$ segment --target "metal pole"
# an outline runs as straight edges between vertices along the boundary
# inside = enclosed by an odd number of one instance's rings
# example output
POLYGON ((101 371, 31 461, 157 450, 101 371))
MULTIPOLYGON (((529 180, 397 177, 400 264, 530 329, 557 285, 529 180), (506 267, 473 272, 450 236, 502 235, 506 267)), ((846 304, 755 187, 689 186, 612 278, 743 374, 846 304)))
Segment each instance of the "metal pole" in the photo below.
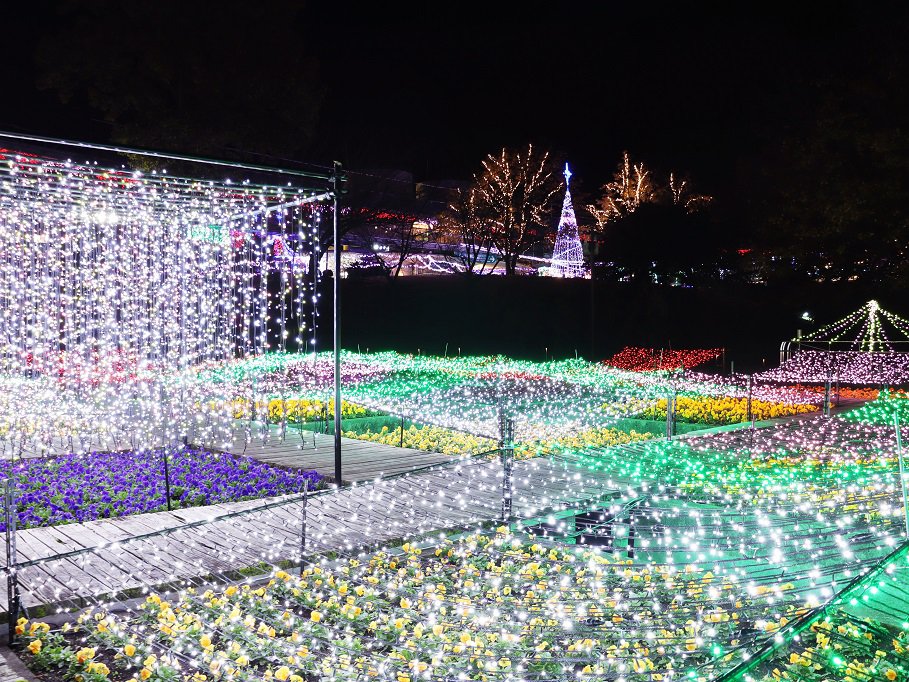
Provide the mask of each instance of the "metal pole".
POLYGON ((403 448, 404 438, 404 427, 405 419, 403 414, 401 415, 400 434, 400 441, 399 445, 402 449, 403 448))
POLYGON ((747 381, 747 421, 754 422, 753 415, 752 403, 753 393, 753 378, 750 374, 747 381))
POLYGON ((17 571, 16 527, 17 519, 13 483, 12 479, 6 479, 4 486, 5 513, 6 531, 5 535, 7 563, 8 628, 8 641, 11 645, 16 635, 15 630, 20 608, 20 595, 17 571))
POLYGON ((831 378, 829 374, 825 383, 824 410, 823 411, 825 417, 829 417, 831 413, 830 409, 831 405, 831 378))
POLYGON ((676 398, 675 391, 671 389, 667 397, 666 431, 666 439, 671 440, 674 434, 675 404, 676 398))
POLYGON ((306 551, 307 519, 308 495, 309 482, 307 479, 304 483, 301 514, 301 533, 300 556, 300 572, 302 573, 303 570, 304 558, 306 551))
POLYGON ((335 481, 338 486, 342 486, 341 420, 341 390, 340 329, 340 299, 341 253, 339 215, 340 205, 340 175, 341 163, 336 160, 333 164, 332 181, 333 207, 333 237, 334 251, 333 308, 334 366, 334 443, 335 481))
POLYGON ((906 466, 905 467, 901 435, 901 425, 898 411, 894 416, 899 469, 903 499, 907 539, 909 536, 909 491, 907 491, 906 466))
POLYGON ((630 514, 626 521, 628 525, 627 546, 627 556, 632 559, 635 557, 635 550, 636 532, 632 517, 630 514))
POLYGON ((164 478, 165 484, 166 507, 168 511, 172 511, 171 504, 171 495, 169 475, 169 468, 167 452, 166 446, 163 451, 164 478))
POLYGON ((512 479, 514 423, 512 419, 507 418, 503 421, 501 457, 503 469, 501 521, 506 522, 512 517, 512 479))

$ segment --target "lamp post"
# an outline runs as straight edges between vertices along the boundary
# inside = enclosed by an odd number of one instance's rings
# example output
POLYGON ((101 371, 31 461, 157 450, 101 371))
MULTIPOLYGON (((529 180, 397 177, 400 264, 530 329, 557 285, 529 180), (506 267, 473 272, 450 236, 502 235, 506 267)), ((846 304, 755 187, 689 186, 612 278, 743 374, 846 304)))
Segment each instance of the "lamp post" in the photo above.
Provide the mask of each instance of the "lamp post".
POLYGON ((341 400, 340 319, 340 286, 341 254, 339 219, 340 199, 340 174, 341 166, 340 162, 334 161, 332 176, 333 214, 334 273, 333 282, 333 302, 334 376, 334 447, 335 481, 339 487, 342 483, 341 426, 341 400))
POLYGON ((904 461, 900 417, 899 412, 896 412, 894 416, 897 449, 899 468, 899 472, 903 501, 907 538, 909 538, 909 491, 907 491, 906 468, 904 461))

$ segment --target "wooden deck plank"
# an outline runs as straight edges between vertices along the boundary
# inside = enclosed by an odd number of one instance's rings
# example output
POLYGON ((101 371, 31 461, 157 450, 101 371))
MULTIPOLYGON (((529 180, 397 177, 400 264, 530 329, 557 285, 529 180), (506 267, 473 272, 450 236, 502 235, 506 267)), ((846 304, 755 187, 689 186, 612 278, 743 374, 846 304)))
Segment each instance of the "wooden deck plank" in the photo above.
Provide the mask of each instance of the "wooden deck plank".
MULTIPOLYGON (((303 441, 289 429, 284 441, 280 437, 280 428, 276 425, 269 426, 269 438, 265 440, 254 436, 248 443, 245 438, 244 427, 236 425, 230 447, 220 449, 234 454, 246 456, 271 464, 292 468, 314 470, 325 476, 334 477, 334 437, 323 434, 316 434, 314 448, 312 436, 303 441)), ((382 474, 393 474, 438 463, 445 463, 454 459, 449 455, 397 447, 363 440, 341 437, 342 469, 345 482, 372 480, 382 474)))
POLYGON ((121 542, 129 537, 128 533, 112 524, 92 522, 96 524, 92 529, 98 538, 102 540, 102 544, 105 542, 117 545, 105 547, 104 558, 109 561, 115 561, 134 576, 137 581, 141 580, 143 584, 161 584, 170 578, 171 572, 156 563, 148 562, 146 557, 141 553, 141 542, 121 542))
MULTIPOLYGON (((57 561, 66 570, 26 572, 23 577, 32 603, 50 599, 88 598, 108 588, 111 580, 126 571, 121 587, 160 584, 174 577, 193 581, 204 576, 244 568, 264 558, 273 561, 298 558, 301 504, 293 497, 284 505, 262 509, 263 501, 229 503, 78 524, 53 530, 31 529, 18 532, 23 556, 41 557, 64 548, 92 547, 91 563, 109 561, 111 565, 94 579, 69 559, 57 561), (187 522, 210 519, 241 510, 243 514, 190 528, 179 527, 187 522), (130 537, 169 529, 164 535, 138 540, 130 537)), ((453 461, 445 455, 450 467, 423 470, 395 478, 367 482, 309 498, 307 508, 307 551, 354 551, 418 533, 473 526, 476 522, 497 519, 501 505, 501 463, 491 459, 453 461)), ((573 467, 537 460, 515 462, 515 512, 539 514, 542 497, 551 499, 550 506, 604 491, 606 486, 579 485, 573 467)), ((367 462, 381 456, 381 449, 390 448, 404 462, 410 456, 397 449, 361 441, 356 448, 367 462)), ((332 456, 324 461, 333 466, 332 456)))
MULTIPOLYGON (((78 566, 81 571, 91 575, 100 582, 112 587, 121 584, 130 577, 130 573, 117 568, 106 556, 102 560, 98 554, 90 553, 76 557, 71 560, 71 564, 78 566)), ((45 528, 49 536, 70 539, 77 548, 91 547, 96 545, 96 535, 88 539, 91 544, 83 544, 84 539, 71 527, 67 530, 67 524, 59 527, 45 528)))
MULTIPOLYGON (((70 551, 75 548, 72 543, 62 541, 50 533, 44 532, 38 535, 32 535, 31 540, 36 544, 43 544, 47 549, 45 556, 49 557, 47 561, 37 565, 28 567, 23 570, 39 575, 48 583, 55 581, 62 584, 61 593, 69 593, 79 589, 85 589, 95 593, 110 591, 110 584, 80 567, 74 559, 67 558, 53 559, 54 555, 70 551)), ((51 529, 43 528, 36 530, 47 531, 51 529)), ((20 574, 20 582, 24 579, 20 574)))

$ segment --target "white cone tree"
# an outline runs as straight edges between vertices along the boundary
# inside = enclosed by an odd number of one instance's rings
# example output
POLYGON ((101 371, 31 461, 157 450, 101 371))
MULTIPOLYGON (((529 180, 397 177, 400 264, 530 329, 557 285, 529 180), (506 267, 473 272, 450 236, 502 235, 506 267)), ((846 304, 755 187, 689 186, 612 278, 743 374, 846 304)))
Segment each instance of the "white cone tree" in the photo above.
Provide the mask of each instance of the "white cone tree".
POLYGON ((553 275, 566 278, 581 277, 584 273, 583 251, 579 235, 579 231, 570 193, 569 185, 571 173, 566 163, 564 174, 566 185, 566 189, 553 253, 551 270, 553 275))

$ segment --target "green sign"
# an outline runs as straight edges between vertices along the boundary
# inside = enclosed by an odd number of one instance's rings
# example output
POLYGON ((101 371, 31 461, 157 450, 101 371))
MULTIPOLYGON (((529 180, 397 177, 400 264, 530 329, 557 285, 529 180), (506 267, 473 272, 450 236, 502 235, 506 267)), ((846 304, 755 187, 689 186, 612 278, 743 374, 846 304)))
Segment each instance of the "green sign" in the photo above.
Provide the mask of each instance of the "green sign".
POLYGON ((210 224, 208 225, 193 225, 189 227, 188 236, 190 240, 207 242, 217 244, 222 244, 227 242, 229 237, 229 231, 224 225, 210 224))

